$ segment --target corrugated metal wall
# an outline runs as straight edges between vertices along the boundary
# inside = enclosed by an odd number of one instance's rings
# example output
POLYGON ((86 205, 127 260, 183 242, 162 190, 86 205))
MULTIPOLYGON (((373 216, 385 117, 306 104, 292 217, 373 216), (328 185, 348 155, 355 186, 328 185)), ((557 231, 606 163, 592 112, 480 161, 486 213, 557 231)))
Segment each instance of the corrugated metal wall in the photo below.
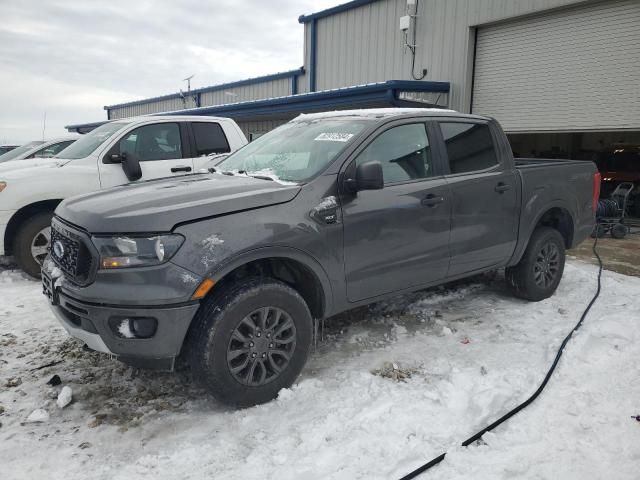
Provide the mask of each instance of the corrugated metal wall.
POLYGON ((116 119, 148 114, 178 110, 184 108, 195 108, 195 102, 190 98, 185 98, 186 106, 181 98, 170 98, 156 101, 151 101, 147 103, 131 105, 112 109, 109 110, 109 118, 116 119))
POLYGON ((209 106, 261 99, 278 97, 290 95, 292 83, 290 78, 286 78, 277 80, 247 85, 227 89, 208 92, 203 92, 201 96, 201 106, 209 106))
MULTIPOLYGON (((406 0, 382 0, 338 14, 317 20, 317 90, 321 90, 393 79, 411 79, 411 56, 409 51, 404 49, 404 36, 399 29, 399 18, 406 13, 406 0)), ((417 51, 415 68, 417 75, 425 68, 429 69, 425 80, 447 81, 451 83, 450 107, 467 112, 470 104, 473 40, 471 26, 558 7, 584 2, 584 0, 420 0, 417 25, 417 51)), ((305 24, 305 44, 310 45, 309 38, 310 24, 305 24)), ((305 62, 309 62, 309 47, 305 52, 305 62)))
MULTIPOLYGON (((292 91, 292 78, 284 78, 269 81, 234 87, 226 89, 219 89, 201 93, 201 106, 209 106, 241 102, 290 95, 292 91)), ((196 107, 192 97, 186 97, 186 106, 180 98, 173 98, 126 106, 110 109, 110 118, 115 119, 147 114, 164 112, 196 107)))
POLYGON ((474 81, 473 112, 494 115, 508 132, 606 130, 630 128, 640 128, 640 2, 636 0, 601 3, 482 28, 478 31, 476 55, 476 73, 474 81))

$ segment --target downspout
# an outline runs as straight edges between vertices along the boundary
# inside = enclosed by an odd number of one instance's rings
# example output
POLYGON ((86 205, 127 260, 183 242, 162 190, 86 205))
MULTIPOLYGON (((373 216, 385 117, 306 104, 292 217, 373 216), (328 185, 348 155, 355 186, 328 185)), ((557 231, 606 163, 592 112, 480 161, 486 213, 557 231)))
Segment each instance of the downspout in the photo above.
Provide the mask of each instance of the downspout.
POLYGON ((297 78, 298 76, 297 74, 293 74, 291 78, 291 95, 296 95, 298 92, 297 78))
POLYGON ((311 32, 310 33, 311 37, 310 44, 310 53, 309 80, 309 84, 310 92, 316 92, 316 72, 317 50, 317 19, 313 18, 310 23, 311 32))

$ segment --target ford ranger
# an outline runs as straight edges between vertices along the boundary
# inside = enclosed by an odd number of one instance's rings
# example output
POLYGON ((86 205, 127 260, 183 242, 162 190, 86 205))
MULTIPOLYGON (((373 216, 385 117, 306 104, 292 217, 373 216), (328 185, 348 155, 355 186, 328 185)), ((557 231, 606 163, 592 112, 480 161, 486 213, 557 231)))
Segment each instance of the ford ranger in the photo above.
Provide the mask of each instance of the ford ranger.
POLYGON ((208 173, 126 185, 69 199, 57 206, 51 229, 51 252, 43 269, 43 289, 63 327, 93 350, 108 353, 133 366, 171 368, 179 355, 185 356, 196 378, 222 402, 243 406, 267 402, 295 381, 307 360, 317 320, 390 296, 505 267, 507 287, 517 296, 534 302, 552 296, 562 278, 566 249, 576 246, 591 233, 600 180, 593 162, 529 160, 515 162, 507 138, 495 119, 435 109, 378 109, 303 115, 263 136, 227 158, 208 173))

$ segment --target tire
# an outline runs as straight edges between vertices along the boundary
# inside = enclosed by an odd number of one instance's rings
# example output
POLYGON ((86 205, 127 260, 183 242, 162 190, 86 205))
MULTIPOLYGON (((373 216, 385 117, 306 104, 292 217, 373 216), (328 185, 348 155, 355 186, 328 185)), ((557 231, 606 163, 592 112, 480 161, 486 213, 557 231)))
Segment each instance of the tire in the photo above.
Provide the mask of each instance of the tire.
POLYGON ((625 225, 620 223, 616 223, 611 229, 610 233, 613 238, 618 239, 624 239, 628 232, 628 227, 625 225))
POLYGON ((533 232, 523 256, 518 264, 505 270, 505 274, 508 286, 512 293, 517 297, 532 301, 540 301, 553 295, 562 278, 565 262, 565 248, 564 239, 558 231, 549 227, 539 227, 533 232))
POLYGON ((225 287, 204 301, 194 319, 187 342, 187 356, 195 379, 201 384, 217 399, 226 404, 241 407, 247 407, 267 402, 275 398, 281 389, 290 387, 299 375, 307 360, 311 346, 313 323, 309 308, 297 291, 285 284, 272 278, 253 277, 225 287), (266 312, 266 328, 261 322, 261 315, 266 312))
POLYGON ((35 278, 40 278, 41 264, 47 252, 50 235, 50 228, 53 212, 42 212, 34 215, 23 222, 19 227, 15 235, 13 247, 14 256, 19 267, 27 274, 35 278), (35 259, 32 251, 32 246, 36 247, 41 254, 35 259))

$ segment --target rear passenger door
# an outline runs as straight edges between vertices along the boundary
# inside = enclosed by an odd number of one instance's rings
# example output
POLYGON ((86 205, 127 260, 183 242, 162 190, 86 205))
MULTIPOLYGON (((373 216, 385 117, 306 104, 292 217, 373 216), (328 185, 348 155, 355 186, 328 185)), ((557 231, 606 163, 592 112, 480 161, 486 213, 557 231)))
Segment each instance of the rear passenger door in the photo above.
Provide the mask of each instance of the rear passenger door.
POLYGON ((223 128, 219 123, 211 122, 191 122, 191 133, 193 145, 193 161, 195 171, 209 167, 209 162, 213 155, 228 153, 231 151, 229 143, 223 128))
POLYGON ((137 158, 140 163, 142 174, 141 181, 157 178, 167 177, 189 173, 193 171, 193 161, 190 153, 190 146, 185 124, 180 122, 164 122, 145 125, 133 129, 123 135, 104 157, 100 163, 100 179, 102 188, 125 184, 128 180, 120 163, 111 163, 110 159, 113 154, 124 154, 137 158))
POLYGON ((445 119, 436 122, 439 127, 447 171, 445 177, 450 187, 452 200, 451 209, 450 263, 449 272, 450 277, 483 269, 501 264, 510 258, 516 244, 519 212, 515 173, 511 170, 506 170, 497 151, 494 135, 489 124, 481 120, 445 119))

